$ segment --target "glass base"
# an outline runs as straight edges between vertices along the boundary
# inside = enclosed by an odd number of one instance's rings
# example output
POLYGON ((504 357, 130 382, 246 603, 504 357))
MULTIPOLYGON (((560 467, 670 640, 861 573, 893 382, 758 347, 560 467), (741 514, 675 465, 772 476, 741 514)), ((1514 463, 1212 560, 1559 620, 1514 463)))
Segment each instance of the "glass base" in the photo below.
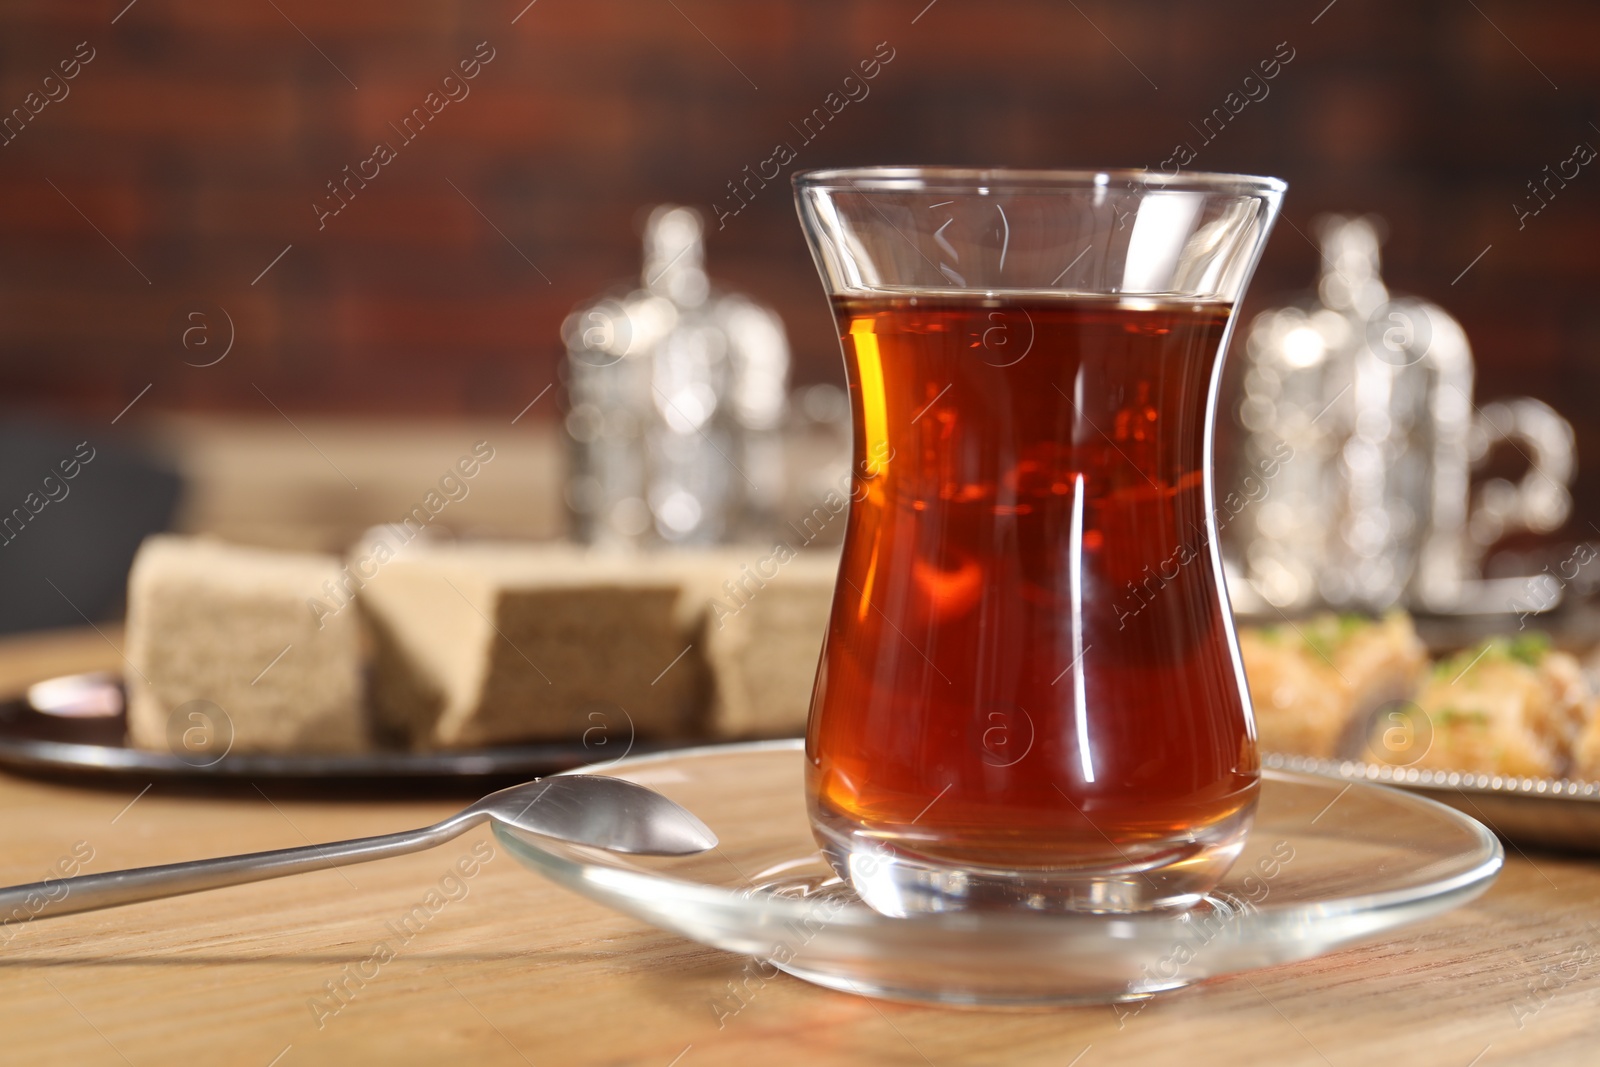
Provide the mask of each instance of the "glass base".
POLYGON ((915 981, 904 984, 882 983, 860 980, 827 971, 812 970, 790 963, 767 960, 770 965, 794 977, 836 991, 915 1004, 937 1005, 944 1007, 1021 1011, 1067 1007, 1082 1007, 1142 1003, 1161 993, 1184 988, 1191 983, 1179 980, 1161 983, 1135 991, 1108 993, 1061 993, 1032 991, 998 992, 981 989, 956 989, 915 981))
POLYGON ((1007 869, 953 863, 923 855, 910 845, 844 825, 825 816, 813 818, 813 831, 830 866, 870 908, 889 917, 958 912, 1004 912, 1104 914, 1186 910, 1196 905, 1219 884, 1242 849, 1255 811, 1252 804, 1223 821, 1166 842, 1144 842, 1118 851, 1115 861, 1100 865, 1053 868, 1007 869))

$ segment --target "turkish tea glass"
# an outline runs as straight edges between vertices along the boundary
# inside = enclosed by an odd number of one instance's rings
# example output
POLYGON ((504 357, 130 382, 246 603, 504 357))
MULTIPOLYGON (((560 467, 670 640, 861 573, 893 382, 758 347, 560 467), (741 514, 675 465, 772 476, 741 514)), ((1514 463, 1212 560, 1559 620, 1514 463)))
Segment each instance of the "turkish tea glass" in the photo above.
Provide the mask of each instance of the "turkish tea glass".
POLYGON ((1276 179, 1228 175, 898 167, 813 171, 795 177, 800 218, 838 322, 852 403, 855 463, 843 556, 810 712, 806 743, 811 824, 828 860, 870 906, 889 915, 964 910, 1119 912, 1190 907, 1217 884, 1243 845, 1257 798, 1255 731, 1218 555, 1211 447, 1221 363, 1235 307, 1259 257, 1286 186, 1276 179))

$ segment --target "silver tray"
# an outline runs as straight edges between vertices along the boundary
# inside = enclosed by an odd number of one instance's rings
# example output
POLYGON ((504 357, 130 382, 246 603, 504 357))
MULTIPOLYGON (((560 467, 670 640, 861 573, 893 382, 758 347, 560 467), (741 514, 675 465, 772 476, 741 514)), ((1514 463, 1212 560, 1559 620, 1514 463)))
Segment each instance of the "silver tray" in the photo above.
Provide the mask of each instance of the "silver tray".
POLYGON ((1352 782, 1380 783, 1423 794, 1480 820, 1505 840, 1534 847, 1600 853, 1600 782, 1478 774, 1401 768, 1349 760, 1330 760, 1271 753, 1262 754, 1264 768, 1311 773, 1352 782))

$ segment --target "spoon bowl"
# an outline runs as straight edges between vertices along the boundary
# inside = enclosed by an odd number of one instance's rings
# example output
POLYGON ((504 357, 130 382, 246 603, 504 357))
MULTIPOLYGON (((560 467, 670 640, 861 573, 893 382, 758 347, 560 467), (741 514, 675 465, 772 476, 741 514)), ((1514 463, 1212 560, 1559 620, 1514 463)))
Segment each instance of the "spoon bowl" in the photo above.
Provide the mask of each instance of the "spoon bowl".
POLYGON ((513 829, 621 853, 668 856, 691 855, 716 847, 717 837, 703 822, 687 810, 653 790, 619 778, 594 775, 560 775, 499 790, 470 805, 458 818, 486 817, 513 829))

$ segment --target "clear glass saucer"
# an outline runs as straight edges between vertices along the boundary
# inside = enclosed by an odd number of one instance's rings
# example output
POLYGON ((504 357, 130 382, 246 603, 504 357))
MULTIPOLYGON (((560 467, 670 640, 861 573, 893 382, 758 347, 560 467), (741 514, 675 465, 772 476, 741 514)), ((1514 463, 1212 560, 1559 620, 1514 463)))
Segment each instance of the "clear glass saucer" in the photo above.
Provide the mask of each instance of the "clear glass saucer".
POLYGON ((1217 891, 1191 912, 1129 915, 957 914, 890 919, 868 908, 827 867, 811 834, 804 803, 802 742, 794 740, 717 746, 634 758, 591 769, 655 788, 695 812, 720 836, 720 848, 698 856, 673 858, 623 856, 494 828, 505 848, 524 864, 587 897, 686 938, 770 963, 789 974, 834 989, 871 996, 949 1004, 1016 1006, 1137 1000, 1209 978, 1308 958, 1455 907, 1478 896, 1493 882, 1504 860, 1500 842, 1476 820, 1430 800, 1382 786, 1265 770, 1256 822, 1242 855, 1217 891))

